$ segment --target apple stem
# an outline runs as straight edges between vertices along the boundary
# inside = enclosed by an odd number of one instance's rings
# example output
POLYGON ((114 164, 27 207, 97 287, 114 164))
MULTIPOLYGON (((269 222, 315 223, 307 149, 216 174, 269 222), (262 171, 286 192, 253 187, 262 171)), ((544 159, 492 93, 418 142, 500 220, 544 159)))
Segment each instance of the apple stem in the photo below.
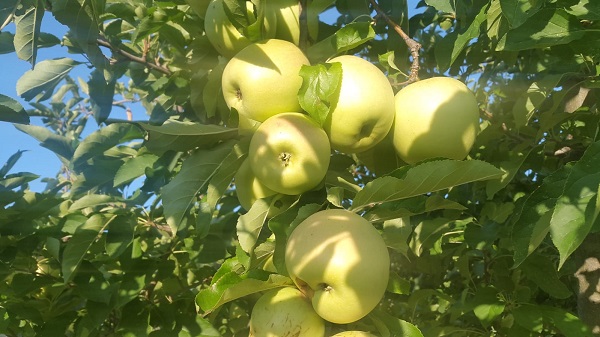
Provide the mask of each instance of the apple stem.
POLYGON ((404 41, 409 49, 412 57, 413 58, 408 79, 398 85, 407 85, 411 83, 415 82, 419 80, 418 73, 420 68, 419 59, 419 51, 422 45, 416 41, 408 36, 399 25, 390 18, 378 5, 375 0, 369 0, 378 15, 382 17, 398 34, 404 41))

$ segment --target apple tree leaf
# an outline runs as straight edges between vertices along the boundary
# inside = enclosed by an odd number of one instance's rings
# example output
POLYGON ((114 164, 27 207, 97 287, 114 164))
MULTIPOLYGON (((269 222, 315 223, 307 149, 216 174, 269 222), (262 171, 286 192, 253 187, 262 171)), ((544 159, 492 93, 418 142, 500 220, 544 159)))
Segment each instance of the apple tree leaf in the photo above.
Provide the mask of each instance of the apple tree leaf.
POLYGON ((475 315, 485 327, 488 327, 493 321, 495 319, 503 313, 506 304, 498 298, 498 292, 496 289, 489 287, 481 287, 468 305, 473 305, 473 311, 475 315))
POLYGON ((394 201, 441 190, 460 185, 473 182, 500 178, 503 172, 489 163, 477 160, 458 161, 454 160, 434 160, 411 166, 406 166, 395 171, 389 176, 384 176, 367 183, 363 189, 356 194, 350 210, 356 212, 373 205, 385 202, 394 201))
POLYGON ((0 4, 0 32, 5 27, 1 25, 3 24, 7 24, 11 22, 9 19, 13 14, 15 12, 16 8, 21 2, 20 0, 3 0, 0 4))
POLYGON ((590 145, 586 150, 580 160, 573 165, 566 180, 563 192, 558 198, 550 222, 550 234, 553 242, 560 254, 559 269, 566 260, 584 240, 590 231, 598 215, 596 207, 596 200, 600 184, 600 173, 598 169, 600 165, 600 141, 590 145))
POLYGON ((41 23, 44 15, 44 7, 40 0, 36 0, 34 5, 25 10, 23 14, 18 16, 15 21, 16 29, 14 39, 14 43, 17 56, 21 59, 29 62, 33 67, 36 62, 41 23))
POLYGON ((377 308, 370 313, 367 317, 372 321, 379 331, 379 336, 391 336, 414 337, 423 337, 422 332, 414 325, 404 320, 393 316, 382 310, 377 308))
POLYGON ((456 9, 455 8, 455 1, 447 0, 425 0, 425 2, 428 6, 432 6, 433 7, 437 10, 446 13, 455 13, 456 9))
POLYGON ((41 146, 50 150, 55 153, 62 162, 66 164, 71 160, 74 150, 72 143, 68 138, 54 133, 47 128, 41 126, 14 124, 15 128, 31 136, 39 141, 41 146))
POLYGON ((0 121, 10 122, 13 123, 28 124, 30 123, 30 119, 28 115, 22 105, 17 101, 7 96, 0 94, 0 121))
POLYGON ((307 55, 312 64, 314 64, 357 47, 366 42, 375 38, 375 31, 369 22, 353 22, 343 27, 330 36, 309 47, 307 51, 307 55))
POLYGON ((300 76, 304 79, 298 94, 299 103, 304 110, 318 123, 322 126, 325 122, 331 111, 331 102, 335 100, 340 91, 342 75, 342 67, 338 61, 333 63, 322 63, 312 66, 303 65, 300 71, 300 76))
POLYGON ((137 123, 148 132, 148 139, 145 145, 151 151, 158 154, 161 154, 169 150, 178 151, 186 151, 194 149, 198 147, 207 147, 212 146, 222 141, 236 137, 238 133, 237 129, 210 124, 201 124, 197 123, 168 120, 162 126, 157 126, 142 122, 137 123))
POLYGON ((39 100, 43 100, 49 98, 52 94, 54 89, 68 74, 72 69, 81 63, 69 58, 58 58, 60 59, 45 60, 36 64, 35 68, 24 73, 17 82, 16 87, 17 94, 27 101, 32 100, 39 95, 39 100))
POLYGON ((577 17, 583 20, 600 20, 600 2, 592 0, 580 0, 578 3, 574 4, 566 9, 568 13, 577 17))
POLYGON ((543 77, 539 80, 531 84, 527 91, 522 94, 514 104, 512 112, 517 127, 521 127, 526 125, 535 113, 547 99, 558 84, 563 76, 563 74, 551 74, 543 77))
POLYGON ((540 287, 544 291, 553 297, 560 299, 566 299, 573 295, 572 291, 560 279, 554 262, 547 257, 541 254, 533 254, 527 258, 520 268, 528 279, 532 281, 540 287))
POLYGON ((270 198, 263 198, 255 201, 250 209, 246 214, 242 215, 238 218, 236 229, 238 240, 241 247, 246 253, 251 253, 257 242, 260 233, 268 216, 270 205, 270 198))
POLYGON ((542 6, 542 2, 525 0, 502 0, 500 4, 502 11, 503 16, 506 18, 511 28, 515 28, 519 26, 525 22, 539 10, 542 6))
POLYGON ((147 168, 152 166, 160 157, 150 153, 142 153, 125 161, 125 162, 118 170, 114 178, 113 186, 119 186, 131 182, 137 178, 145 174, 147 168))

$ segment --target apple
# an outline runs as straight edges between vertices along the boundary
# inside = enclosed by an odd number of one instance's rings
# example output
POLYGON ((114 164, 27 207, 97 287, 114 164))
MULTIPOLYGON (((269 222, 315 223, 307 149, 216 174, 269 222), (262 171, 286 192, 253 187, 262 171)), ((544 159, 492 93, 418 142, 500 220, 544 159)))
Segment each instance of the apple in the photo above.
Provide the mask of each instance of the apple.
MULTIPOLYGON (((244 48, 253 43, 250 39, 242 34, 233 24, 226 14, 224 7, 224 0, 212 0, 207 7, 204 17, 204 30, 207 37, 210 42, 219 53, 227 58, 231 58, 244 48)), ((264 24, 264 37, 269 38, 274 37, 276 30, 276 17, 274 11, 265 11, 264 24)), ((250 25, 256 21, 254 6, 251 1, 246 1, 247 17, 250 25)))
POLYGON ((261 122, 256 121, 238 113, 238 134, 242 136, 251 136, 256 130, 261 123, 261 122))
POLYGON ((315 311, 326 320, 338 324, 344 324, 356 321, 364 317, 376 307, 385 293, 389 277, 390 260, 387 247, 379 232, 367 220, 352 212, 342 209, 330 209, 315 213, 300 223, 289 236, 285 252, 285 263, 288 273, 296 285, 311 299, 315 311))
POLYGON ((280 337, 284 336, 305 337, 325 337, 325 322, 320 316, 316 314, 310 303, 301 291, 293 287, 284 287, 268 291, 258 299, 253 308, 250 317, 250 332, 249 337, 280 337))
POLYGON ((279 193, 291 195, 297 195, 312 189, 319 185, 324 178, 330 162, 330 148, 329 141, 325 132, 318 124, 307 115, 299 113, 288 112, 275 115, 262 123, 255 132, 250 142, 248 159, 252 170, 259 181, 270 189, 279 193))
POLYGON ((378 337, 370 333, 362 331, 343 331, 345 332, 341 332, 334 335, 331 337, 378 337))
POLYGON ((323 126, 330 138, 332 148, 339 151, 349 153, 363 152, 373 147, 387 135, 394 120, 394 92, 386 76, 373 64, 359 57, 351 55, 345 55, 329 59, 329 63, 340 62, 342 67, 342 78, 339 96, 331 101, 331 111, 323 126))
POLYGON ((479 129, 479 109, 475 96, 465 84, 456 79, 445 77, 435 77, 410 84, 398 92, 395 97, 396 117, 393 140, 394 146, 400 158, 410 164, 424 160, 439 157, 460 160, 465 159, 473 145, 479 129))
POLYGON ((239 114, 256 121, 261 122, 278 113, 285 112, 302 112, 297 96, 303 80, 299 73, 301 66, 309 64, 309 60, 299 48, 291 42, 277 39, 269 39, 248 46, 233 57, 226 65, 222 77, 222 89, 225 100, 229 108, 235 108, 239 114))
POLYGON ((259 199, 268 197, 277 193, 267 187, 258 180, 251 169, 249 160, 245 158, 235 175, 234 179, 236 188, 236 193, 241 206, 246 210, 249 210, 254 202, 259 199))
POLYGON ((392 125, 392 128, 385 138, 367 151, 361 152, 355 154, 360 163, 364 164, 370 172, 374 173, 377 176, 381 176, 391 172, 404 164, 398 157, 393 143, 393 131, 394 127, 392 125))
MULTIPOLYGON (((274 11, 277 19, 276 38, 286 40, 298 45, 300 40, 300 6, 298 0, 270 0, 267 4, 268 10, 274 11)), ((316 40, 318 33, 318 17, 307 17, 308 29, 308 34, 316 40)))
POLYGON ((199 16, 204 19, 209 5, 211 1, 212 0, 185 0, 185 1, 195 13, 199 16))

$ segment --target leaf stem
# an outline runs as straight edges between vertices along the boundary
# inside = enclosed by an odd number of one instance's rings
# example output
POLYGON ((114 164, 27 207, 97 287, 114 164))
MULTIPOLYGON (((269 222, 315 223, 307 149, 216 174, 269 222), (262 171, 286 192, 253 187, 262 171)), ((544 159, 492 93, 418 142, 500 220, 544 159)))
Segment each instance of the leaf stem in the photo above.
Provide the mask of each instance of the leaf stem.
POLYGON ((400 85, 406 85, 415 82, 419 80, 418 73, 420 68, 419 61, 419 51, 421 47, 421 44, 417 42, 406 34, 399 25, 392 20, 378 5, 375 0, 369 0, 378 15, 382 17, 398 34, 404 41, 409 49, 413 60, 410 69, 410 73, 407 81, 400 83, 400 85))
POLYGON ((112 45, 111 43, 105 40, 101 39, 97 39, 98 45, 103 46, 108 48, 115 53, 125 57, 132 61, 142 64, 149 68, 156 70, 166 75, 172 75, 172 72, 167 68, 158 64, 149 62, 143 58, 132 54, 124 50, 112 45))

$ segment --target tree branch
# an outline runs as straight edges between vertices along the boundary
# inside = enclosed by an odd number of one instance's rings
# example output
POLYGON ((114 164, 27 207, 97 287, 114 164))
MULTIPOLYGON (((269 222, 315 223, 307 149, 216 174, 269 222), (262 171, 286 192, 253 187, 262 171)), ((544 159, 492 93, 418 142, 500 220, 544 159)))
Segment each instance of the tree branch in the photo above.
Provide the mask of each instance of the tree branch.
POLYGON ((415 82, 419 80, 418 73, 420 68, 419 61, 419 51, 422 45, 408 36, 397 23, 394 22, 378 5, 375 0, 369 0, 372 5, 379 16, 381 16, 398 34, 404 41, 409 49, 413 59, 411 64, 409 78, 404 82, 400 83, 400 85, 406 85, 415 82))
POLYGON ((299 48, 305 52, 308 45, 308 36, 309 38, 308 25, 307 8, 308 0, 298 0, 299 6, 299 27, 300 31, 299 36, 299 48))
POLYGON ((111 44, 107 41, 102 39, 97 39, 98 45, 106 47, 110 49, 115 53, 125 57, 132 61, 142 64, 149 68, 156 70, 166 75, 170 75, 173 73, 169 69, 158 64, 149 62, 143 58, 136 55, 134 55, 111 44))

